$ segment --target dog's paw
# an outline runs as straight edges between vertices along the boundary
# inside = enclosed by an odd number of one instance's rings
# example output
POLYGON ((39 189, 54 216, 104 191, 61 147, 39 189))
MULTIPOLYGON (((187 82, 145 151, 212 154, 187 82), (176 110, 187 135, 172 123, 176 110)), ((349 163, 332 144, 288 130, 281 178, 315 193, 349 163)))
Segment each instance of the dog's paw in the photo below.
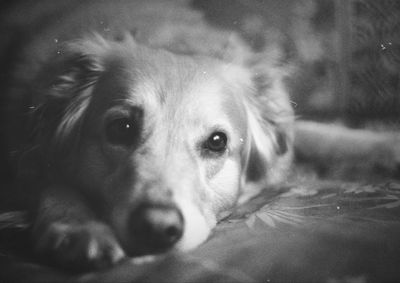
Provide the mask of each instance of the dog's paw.
POLYGON ((391 160, 392 160, 391 164, 391 168, 392 176, 398 179, 400 179, 400 138, 399 138, 391 142, 390 143, 391 149, 391 153, 392 157, 391 160))
POLYGON ((125 257, 123 250, 122 250, 110 228, 103 224, 95 222, 82 225, 73 224, 55 223, 51 224, 47 230, 36 240, 36 248, 38 252, 61 265, 68 268, 80 270, 95 269, 99 269, 111 266, 125 257))
POLYGON ((400 138, 389 138, 383 142, 377 143, 370 157, 374 161, 375 167, 383 171, 388 175, 395 178, 400 178, 400 138))

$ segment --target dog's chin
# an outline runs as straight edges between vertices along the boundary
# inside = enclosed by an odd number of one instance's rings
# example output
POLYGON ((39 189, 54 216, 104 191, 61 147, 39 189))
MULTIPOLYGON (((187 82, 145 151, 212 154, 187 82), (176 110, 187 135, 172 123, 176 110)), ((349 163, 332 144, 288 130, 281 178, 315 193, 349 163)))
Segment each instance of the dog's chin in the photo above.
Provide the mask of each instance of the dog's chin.
POLYGON ((174 248, 174 250, 179 251, 188 251, 193 249, 197 247, 201 244, 206 241, 216 223, 216 218, 211 213, 203 212, 192 203, 184 200, 178 200, 177 203, 181 210, 184 218, 185 223, 185 227, 183 235, 181 239, 177 243, 174 248))

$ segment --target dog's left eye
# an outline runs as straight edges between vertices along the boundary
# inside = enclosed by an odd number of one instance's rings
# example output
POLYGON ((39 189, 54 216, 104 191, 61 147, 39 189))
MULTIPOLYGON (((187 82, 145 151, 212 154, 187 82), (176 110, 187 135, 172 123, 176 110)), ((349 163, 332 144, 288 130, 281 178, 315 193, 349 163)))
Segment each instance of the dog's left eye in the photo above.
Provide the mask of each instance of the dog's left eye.
POLYGON ((136 141, 138 136, 138 131, 137 127, 131 119, 127 118, 120 118, 111 121, 107 124, 106 129, 106 136, 108 140, 111 144, 118 145, 129 146, 133 145, 136 141))
POLYGON ((221 153, 225 151, 227 146, 227 137, 225 133, 221 132, 215 132, 211 134, 206 142, 205 146, 206 148, 207 149, 213 152, 221 153))

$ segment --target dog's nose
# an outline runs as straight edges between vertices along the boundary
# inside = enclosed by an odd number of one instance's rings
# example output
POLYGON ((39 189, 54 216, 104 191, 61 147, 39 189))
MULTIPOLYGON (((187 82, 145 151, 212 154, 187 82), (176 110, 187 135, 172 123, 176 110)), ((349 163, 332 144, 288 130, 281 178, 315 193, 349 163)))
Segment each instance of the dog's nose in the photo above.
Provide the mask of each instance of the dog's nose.
POLYGON ((138 242, 138 243, 144 245, 140 248, 144 248, 144 252, 151 253, 162 252, 173 246, 181 237, 183 233, 184 223, 183 217, 180 211, 175 207, 171 205, 141 205, 132 212, 129 225, 132 234, 138 242))

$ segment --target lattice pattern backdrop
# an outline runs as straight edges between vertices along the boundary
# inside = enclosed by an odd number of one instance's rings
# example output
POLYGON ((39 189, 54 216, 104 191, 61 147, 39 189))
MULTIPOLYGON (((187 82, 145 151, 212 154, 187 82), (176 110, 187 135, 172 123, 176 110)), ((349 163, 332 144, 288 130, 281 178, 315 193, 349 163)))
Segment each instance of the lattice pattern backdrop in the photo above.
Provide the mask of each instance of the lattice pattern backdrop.
POLYGON ((350 5, 350 44, 347 46, 350 48, 349 81, 349 88, 348 99, 346 105, 346 113, 352 118, 383 118, 398 119, 400 116, 400 1, 392 0, 375 1, 373 0, 356 0, 352 1, 341 1, 340 5, 350 5))

